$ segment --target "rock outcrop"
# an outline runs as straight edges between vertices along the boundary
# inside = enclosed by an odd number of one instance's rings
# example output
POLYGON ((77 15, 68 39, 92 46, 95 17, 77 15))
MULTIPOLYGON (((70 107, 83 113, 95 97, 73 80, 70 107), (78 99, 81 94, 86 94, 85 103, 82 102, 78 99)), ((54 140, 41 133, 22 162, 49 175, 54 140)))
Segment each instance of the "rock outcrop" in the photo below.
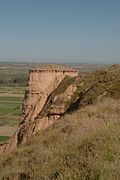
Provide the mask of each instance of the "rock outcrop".
POLYGON ((44 129, 45 129, 53 123, 62 116, 65 112, 67 108, 67 103, 70 99, 77 88, 76 84, 74 82, 76 76, 78 76, 78 72, 75 70, 69 68, 65 68, 57 65, 42 65, 42 66, 32 69, 29 72, 29 77, 27 86, 23 103, 22 113, 20 119, 19 129, 18 130, 15 134, 10 140, 9 143, 1 147, 0 148, 0 154, 3 153, 8 153, 12 151, 20 144, 26 142, 27 138, 32 134, 33 134, 39 130, 44 129))
POLYGON ((51 93, 51 92, 55 90, 62 80, 67 76, 73 77, 78 75, 78 73, 74 70, 60 67, 62 66, 52 66, 54 65, 45 66, 45 65, 38 68, 30 70, 28 84, 25 94, 25 96, 23 106, 22 114, 20 122, 21 124, 25 122, 33 122, 34 120, 41 111, 45 104, 48 97, 51 93))
POLYGON ((5 146, 0 147, 0 153, 8 153, 12 151, 16 147, 25 142, 30 136, 38 131, 38 130, 45 129, 52 124, 67 112, 67 113, 75 111, 79 108, 85 106, 89 104, 93 104, 94 102, 99 101, 104 97, 120 98, 120 65, 114 65, 110 67, 102 69, 99 69, 94 72, 88 73, 79 73, 79 77, 77 71, 71 69, 59 67, 60 66, 54 66, 51 65, 47 66, 42 66, 38 68, 30 70, 27 88, 26 89, 25 96, 23 104, 23 108, 21 116, 20 121, 19 129, 11 139, 8 144, 4 145, 5 146))

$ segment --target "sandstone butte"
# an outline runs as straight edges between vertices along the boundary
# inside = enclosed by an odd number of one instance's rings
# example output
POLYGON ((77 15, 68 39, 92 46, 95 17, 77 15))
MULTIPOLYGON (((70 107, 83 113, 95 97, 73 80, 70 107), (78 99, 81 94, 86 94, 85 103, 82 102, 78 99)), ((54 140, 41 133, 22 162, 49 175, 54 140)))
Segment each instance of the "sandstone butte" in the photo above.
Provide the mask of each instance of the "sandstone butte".
POLYGON ((66 82, 67 77, 69 77, 73 78, 77 76, 78 76, 78 72, 75 70, 71 68, 66 68, 61 66, 55 65, 41 65, 41 66, 34 68, 29 71, 29 76, 27 85, 24 98, 22 107, 22 111, 20 119, 19 127, 18 129, 8 143, 0 147, 0 154, 6 154, 11 152, 22 143, 26 142, 27 138, 28 138, 33 134, 39 130, 44 129, 45 129, 52 124, 62 116, 66 110, 65 104, 71 97, 74 92, 77 88, 75 84, 74 83, 70 83, 64 91, 62 93, 59 87, 65 86, 67 81, 66 82), (60 84, 64 81, 63 85, 60 84))

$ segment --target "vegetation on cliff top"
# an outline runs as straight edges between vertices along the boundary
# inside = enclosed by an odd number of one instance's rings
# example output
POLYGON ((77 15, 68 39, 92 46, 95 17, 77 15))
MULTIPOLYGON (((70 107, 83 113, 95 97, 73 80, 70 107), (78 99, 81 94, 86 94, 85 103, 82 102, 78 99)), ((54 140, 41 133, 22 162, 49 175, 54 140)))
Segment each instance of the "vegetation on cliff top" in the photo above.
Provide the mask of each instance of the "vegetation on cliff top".
POLYGON ((44 107, 41 114, 43 116, 48 113, 49 113, 50 106, 53 105, 53 100, 54 102, 55 100, 54 105, 63 105, 61 104, 65 103, 65 107, 64 112, 69 112, 73 111, 82 106, 84 106, 88 104, 93 104, 97 99, 101 99, 103 97, 107 97, 120 98, 120 67, 119 65, 115 65, 108 68, 100 69, 99 69, 94 72, 90 73, 80 73, 78 77, 65 77, 58 87, 52 92, 48 98, 47 102, 44 107), (60 98, 56 98, 58 95, 64 93, 64 92, 71 84, 75 84, 77 87, 77 89, 73 94, 70 100, 67 100, 64 102, 64 97, 60 96, 60 98))
POLYGON ((120 98, 120 65, 114 65, 112 66, 107 68, 101 69, 96 70, 96 71, 89 74, 84 74, 79 78, 76 79, 77 89, 75 93, 73 95, 71 99, 68 103, 67 105, 68 107, 68 112, 73 110, 79 107, 94 103, 96 100, 101 98, 104 97, 120 98))

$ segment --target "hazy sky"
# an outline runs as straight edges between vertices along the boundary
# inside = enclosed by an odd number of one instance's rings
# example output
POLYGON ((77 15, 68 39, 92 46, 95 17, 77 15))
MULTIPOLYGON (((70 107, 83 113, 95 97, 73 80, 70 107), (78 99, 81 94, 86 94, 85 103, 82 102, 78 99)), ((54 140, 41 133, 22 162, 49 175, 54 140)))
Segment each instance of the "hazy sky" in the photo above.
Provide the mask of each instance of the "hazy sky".
POLYGON ((104 62, 113 63, 117 62, 120 63, 120 0, 0 0, 0 61, 11 60, 35 61, 44 62, 104 62))

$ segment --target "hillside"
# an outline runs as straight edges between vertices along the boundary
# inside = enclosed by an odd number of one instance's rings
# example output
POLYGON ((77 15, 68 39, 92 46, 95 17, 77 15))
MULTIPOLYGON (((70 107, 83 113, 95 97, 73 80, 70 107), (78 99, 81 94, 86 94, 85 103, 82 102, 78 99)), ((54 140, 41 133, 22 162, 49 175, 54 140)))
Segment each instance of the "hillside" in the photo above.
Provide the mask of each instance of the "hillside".
POLYGON ((53 125, 47 129, 38 133, 30 138, 28 142, 13 153, 8 156, 1 159, 0 164, 1 179, 8 179, 12 180, 17 179, 40 179, 40 180, 44 179, 48 180, 52 179, 70 179, 74 180, 87 179, 107 179, 111 180, 115 179, 119 179, 120 175, 120 108, 120 100, 114 100, 110 98, 107 98, 103 100, 96 103, 96 104, 87 106, 78 110, 70 115, 66 115, 58 121, 53 125))
MULTIPOLYGON (((69 77, 71 76, 62 76, 62 80, 54 90, 48 89, 51 91, 49 96, 45 96, 46 99, 43 105, 36 103, 30 114, 26 120, 27 115, 22 117, 26 117, 20 121, 20 128, 15 137, 19 138, 16 143, 20 146, 14 152, 8 155, 1 157, 0 166, 1 179, 8 179, 12 180, 17 179, 42 179, 46 180, 53 179, 70 179, 74 180, 85 179, 120 179, 120 130, 119 132, 120 124, 120 65, 115 65, 108 68, 99 69, 91 73, 81 73, 77 76, 69 77), (40 113, 38 108, 35 110, 37 104, 42 106, 40 113)), ((31 96, 31 91, 26 90, 26 94, 23 109, 31 96)), ((52 84, 56 83, 56 74, 52 84)), ((30 82, 28 87, 31 87, 30 82)))

